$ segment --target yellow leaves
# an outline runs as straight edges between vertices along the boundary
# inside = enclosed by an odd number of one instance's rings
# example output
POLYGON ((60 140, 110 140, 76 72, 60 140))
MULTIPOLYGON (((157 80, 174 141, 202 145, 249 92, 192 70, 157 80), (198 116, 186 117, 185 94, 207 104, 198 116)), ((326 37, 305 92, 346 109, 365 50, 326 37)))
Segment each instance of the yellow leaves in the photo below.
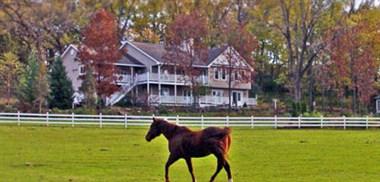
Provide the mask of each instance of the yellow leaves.
POLYGON ((11 52, 7 52, 3 54, 0 59, 0 79, 1 77, 4 81, 6 75, 18 75, 22 72, 23 68, 23 66, 19 61, 19 60, 18 56, 11 52))

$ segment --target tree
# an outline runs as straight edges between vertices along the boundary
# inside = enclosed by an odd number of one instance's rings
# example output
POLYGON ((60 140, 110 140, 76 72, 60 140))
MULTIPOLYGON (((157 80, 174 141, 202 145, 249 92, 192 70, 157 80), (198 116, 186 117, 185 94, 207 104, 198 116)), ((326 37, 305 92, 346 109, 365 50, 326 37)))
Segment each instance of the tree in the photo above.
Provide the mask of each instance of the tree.
POLYGON ((84 38, 80 46, 79 57, 81 61, 86 67, 90 67, 94 68, 94 71, 96 83, 96 92, 103 102, 109 96, 117 90, 118 88, 115 82, 115 78, 114 74, 115 70, 114 63, 121 57, 118 49, 119 47, 119 43, 117 33, 117 26, 116 21, 113 15, 108 12, 104 9, 100 9, 92 15, 90 22, 84 30, 82 34, 84 38))
POLYGON ((84 103, 85 107, 92 109, 96 109, 95 108, 97 102, 96 85, 96 79, 95 81, 93 69, 90 65, 87 65, 86 70, 86 72, 82 83, 80 88, 79 89, 84 95, 84 103))
POLYGON ((51 65, 51 70, 49 74, 49 82, 50 88, 49 99, 48 103, 50 108, 68 109, 71 108, 72 104, 72 100, 73 92, 72 84, 68 77, 67 76, 65 69, 61 60, 59 56, 53 63, 52 67, 51 65))
POLYGON ((232 103, 231 99, 232 93, 232 89, 234 85, 243 83, 247 83, 251 82, 252 78, 250 73, 254 70, 250 70, 249 66, 252 66, 254 63, 253 56, 253 52, 257 44, 254 36, 246 30, 246 24, 230 19, 227 23, 223 24, 221 28, 223 37, 222 42, 225 42, 229 48, 225 50, 224 55, 226 57, 227 63, 223 65, 223 69, 227 70, 228 89, 229 97, 229 113, 231 110, 232 103), (241 64, 243 60, 247 61, 247 65, 241 64))
MULTIPOLYGON (((342 12, 341 7, 339 2, 326 1, 322 0, 313 1, 293 0, 283 0, 279 1, 270 1, 261 4, 267 11, 263 18, 267 25, 280 33, 286 46, 287 66, 287 73, 290 83, 290 87, 292 91, 295 102, 300 102, 302 98, 303 79, 307 72, 311 68, 318 57, 325 49, 330 41, 325 41, 325 35, 330 29, 331 25, 336 24, 340 18, 336 15, 342 12)), ((336 34, 330 38, 334 39, 336 34)))
POLYGON ((36 93, 37 93, 36 101, 34 101, 38 104, 39 112, 43 112, 41 111, 48 106, 47 100, 49 95, 49 86, 47 70, 47 66, 45 63, 41 63, 41 60, 40 63, 38 65, 38 72, 36 93))
POLYGON ((167 32, 166 45, 167 53, 165 56, 168 64, 175 65, 181 70, 183 71, 186 81, 189 83, 193 98, 193 106, 195 107, 198 101, 198 97, 200 93, 201 85, 197 79, 203 72, 199 68, 195 68, 195 65, 206 61, 208 56, 208 50, 206 42, 207 32, 207 20, 196 11, 194 11, 189 14, 184 14, 178 15, 174 21, 168 26, 167 32))
POLYGON ((0 80, 1 88, 5 90, 5 95, 7 100, 6 103, 8 106, 11 97, 12 97, 15 86, 18 85, 19 78, 23 71, 23 65, 19 62, 19 58, 14 54, 11 52, 6 52, 0 59, 0 80))
POLYGON ((35 110, 35 102, 37 98, 37 90, 38 78, 39 66, 36 58, 34 54, 33 53, 28 56, 28 62, 25 71, 21 76, 19 85, 17 91, 17 97, 19 101, 19 104, 22 110, 35 110))
POLYGON ((0 2, 0 15, 2 12, 6 18, 0 19, 0 25, 2 25, 22 44, 27 45, 28 50, 35 49, 39 60, 44 61, 54 56, 54 51, 62 52, 65 45, 72 41, 71 34, 75 34, 77 31, 74 21, 73 13, 75 9, 75 3, 72 1, 68 1, 52 0, 40 2, 36 1, 11 1, 8 0, 0 2))
POLYGON ((377 31, 379 27, 377 18, 370 17, 375 14, 369 13, 360 13, 350 15, 345 23, 341 26, 337 27, 337 31, 340 31, 340 36, 332 42, 329 47, 331 60, 333 64, 328 71, 334 71, 338 76, 334 80, 340 93, 339 95, 343 96, 346 89, 349 89, 351 93, 351 106, 353 114, 361 110, 360 105, 368 107, 372 97, 376 92, 375 85, 375 81, 379 65, 378 55, 379 51, 377 47, 380 43, 380 33, 377 31))

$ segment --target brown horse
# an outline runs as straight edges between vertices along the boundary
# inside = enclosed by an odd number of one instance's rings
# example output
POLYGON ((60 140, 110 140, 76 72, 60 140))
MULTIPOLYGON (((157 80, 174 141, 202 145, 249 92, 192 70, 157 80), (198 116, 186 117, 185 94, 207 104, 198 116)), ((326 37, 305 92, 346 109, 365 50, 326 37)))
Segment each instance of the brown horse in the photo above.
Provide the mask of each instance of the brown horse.
POLYGON ((169 182, 169 168, 173 163, 182 158, 185 159, 187 165, 193 181, 194 182, 196 181, 193 171, 191 158, 196 157, 203 157, 212 154, 217 158, 217 167, 216 172, 211 176, 210 182, 212 182, 223 167, 227 173, 228 178, 228 182, 232 182, 232 177, 229 163, 227 162, 226 157, 231 144, 231 129, 226 127, 226 128, 209 127, 200 131, 192 131, 188 128, 183 126, 179 126, 168 122, 162 119, 153 118, 153 122, 145 138, 148 142, 161 134, 162 134, 168 139, 170 154, 165 166, 165 178, 166 182, 169 182))

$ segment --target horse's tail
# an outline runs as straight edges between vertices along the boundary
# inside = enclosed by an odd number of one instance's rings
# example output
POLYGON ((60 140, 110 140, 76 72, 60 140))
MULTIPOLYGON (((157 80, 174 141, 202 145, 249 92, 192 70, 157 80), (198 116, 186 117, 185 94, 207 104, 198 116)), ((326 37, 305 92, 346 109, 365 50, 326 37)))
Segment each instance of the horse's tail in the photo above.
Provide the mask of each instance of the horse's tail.
POLYGON ((228 155, 230 148, 232 140, 231 135, 231 130, 232 132, 231 128, 225 127, 224 129, 227 133, 227 135, 223 138, 222 142, 223 146, 222 145, 223 149, 223 152, 226 159, 228 158, 228 155))

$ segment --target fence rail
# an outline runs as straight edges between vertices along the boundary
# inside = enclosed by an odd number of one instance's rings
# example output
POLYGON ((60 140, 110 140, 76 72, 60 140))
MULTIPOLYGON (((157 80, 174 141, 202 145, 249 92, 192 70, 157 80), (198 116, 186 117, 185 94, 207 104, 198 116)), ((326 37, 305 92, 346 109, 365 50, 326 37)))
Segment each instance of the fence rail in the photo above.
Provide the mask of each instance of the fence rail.
MULTIPOLYGON (((256 117, 252 116, 248 117, 206 117, 202 116, 196 117, 174 116, 156 116, 163 118, 180 125, 200 127, 217 126, 242 127, 252 128, 261 127, 284 128, 340 128, 344 129, 351 128, 361 128, 365 129, 374 128, 380 128, 380 118, 376 117, 295 117, 256 117)), ((52 125, 67 125, 72 127, 82 125, 94 125, 101 128, 105 126, 122 126, 126 128, 129 126, 149 126, 152 121, 152 116, 122 115, 86 115, 74 114, 30 113, 0 113, 0 124, 15 124, 19 125, 32 124, 42 124, 47 126, 52 125)))

